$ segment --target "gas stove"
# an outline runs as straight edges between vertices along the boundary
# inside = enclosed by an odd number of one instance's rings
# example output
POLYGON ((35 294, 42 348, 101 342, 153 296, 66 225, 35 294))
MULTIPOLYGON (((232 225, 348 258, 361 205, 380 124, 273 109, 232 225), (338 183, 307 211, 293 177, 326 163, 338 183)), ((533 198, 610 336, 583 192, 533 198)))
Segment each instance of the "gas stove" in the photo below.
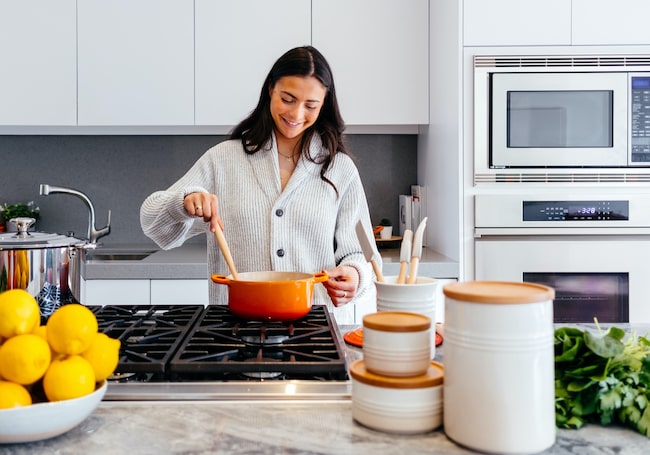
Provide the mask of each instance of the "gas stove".
POLYGON ((333 318, 325 306, 315 304, 309 314, 298 320, 290 322, 248 321, 237 318, 223 305, 109 305, 98 307, 89 306, 97 317, 100 331, 121 341, 120 360, 114 374, 110 379, 104 400, 271 400, 276 399, 337 400, 350 398, 350 386, 347 370, 345 345, 333 318))

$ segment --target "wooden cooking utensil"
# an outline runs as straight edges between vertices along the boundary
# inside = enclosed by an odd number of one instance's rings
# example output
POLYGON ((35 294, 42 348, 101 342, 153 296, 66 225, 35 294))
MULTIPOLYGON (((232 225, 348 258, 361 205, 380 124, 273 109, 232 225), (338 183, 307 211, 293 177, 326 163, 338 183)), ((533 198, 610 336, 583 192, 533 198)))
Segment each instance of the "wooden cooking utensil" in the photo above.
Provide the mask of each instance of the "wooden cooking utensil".
POLYGON ((411 259, 412 249, 412 244, 413 232, 409 229, 404 231, 402 242, 401 244, 400 257, 400 267, 399 274, 397 280, 397 284, 403 284, 406 282, 406 278, 408 265, 411 259))
POLYGON ((411 256, 411 268, 407 283, 412 285, 416 280, 419 262, 422 254, 422 247, 424 230, 426 226, 427 218, 426 216, 420 223, 413 237, 413 244, 411 256))
POLYGON ((384 282, 384 278, 380 268, 375 258, 375 250, 372 245, 371 241, 360 219, 356 226, 356 233, 366 260, 371 263, 376 276, 378 282, 384 282))
POLYGON ((232 276, 234 280, 238 280, 239 278, 231 253, 224 235, 220 225, 217 224, 217 228, 215 231, 215 235, 220 249, 228 266, 232 276))

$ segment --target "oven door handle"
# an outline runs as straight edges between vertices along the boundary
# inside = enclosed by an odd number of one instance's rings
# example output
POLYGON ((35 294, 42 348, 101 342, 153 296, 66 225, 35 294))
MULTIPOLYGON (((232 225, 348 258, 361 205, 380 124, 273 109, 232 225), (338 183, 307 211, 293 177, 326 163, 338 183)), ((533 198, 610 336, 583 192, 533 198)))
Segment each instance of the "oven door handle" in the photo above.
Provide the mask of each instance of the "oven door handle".
POLYGON ((650 235, 650 228, 634 228, 630 227, 626 228, 606 227, 599 228, 591 227, 564 227, 550 228, 546 227, 514 228, 508 228, 497 227, 493 228, 474 228, 474 238, 480 238, 488 236, 529 236, 533 235, 538 236, 575 235, 596 235, 600 236, 625 235, 650 235))

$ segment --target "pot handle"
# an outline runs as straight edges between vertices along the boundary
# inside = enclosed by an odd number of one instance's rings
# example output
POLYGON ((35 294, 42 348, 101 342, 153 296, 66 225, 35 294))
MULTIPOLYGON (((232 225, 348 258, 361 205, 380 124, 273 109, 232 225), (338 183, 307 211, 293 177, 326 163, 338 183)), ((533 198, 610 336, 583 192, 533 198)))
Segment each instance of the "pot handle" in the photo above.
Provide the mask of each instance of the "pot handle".
POLYGON ((223 284, 227 285, 233 280, 224 275, 223 275, 216 274, 211 276, 211 280, 216 283, 219 284, 223 284))
POLYGON ((326 271, 320 271, 322 272, 315 273, 313 277, 314 284, 315 283, 320 283, 328 280, 330 278, 329 277, 326 271))

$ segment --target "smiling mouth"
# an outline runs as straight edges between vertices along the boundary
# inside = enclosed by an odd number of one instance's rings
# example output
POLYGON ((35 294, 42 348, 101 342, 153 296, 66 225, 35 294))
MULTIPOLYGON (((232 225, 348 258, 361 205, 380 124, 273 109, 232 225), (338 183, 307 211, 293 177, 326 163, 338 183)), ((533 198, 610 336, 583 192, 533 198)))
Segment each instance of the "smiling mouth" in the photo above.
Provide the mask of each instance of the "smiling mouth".
POLYGON ((299 122, 292 122, 288 120, 285 118, 283 118, 284 121, 288 126, 293 127, 297 127, 301 125, 301 123, 299 122))

